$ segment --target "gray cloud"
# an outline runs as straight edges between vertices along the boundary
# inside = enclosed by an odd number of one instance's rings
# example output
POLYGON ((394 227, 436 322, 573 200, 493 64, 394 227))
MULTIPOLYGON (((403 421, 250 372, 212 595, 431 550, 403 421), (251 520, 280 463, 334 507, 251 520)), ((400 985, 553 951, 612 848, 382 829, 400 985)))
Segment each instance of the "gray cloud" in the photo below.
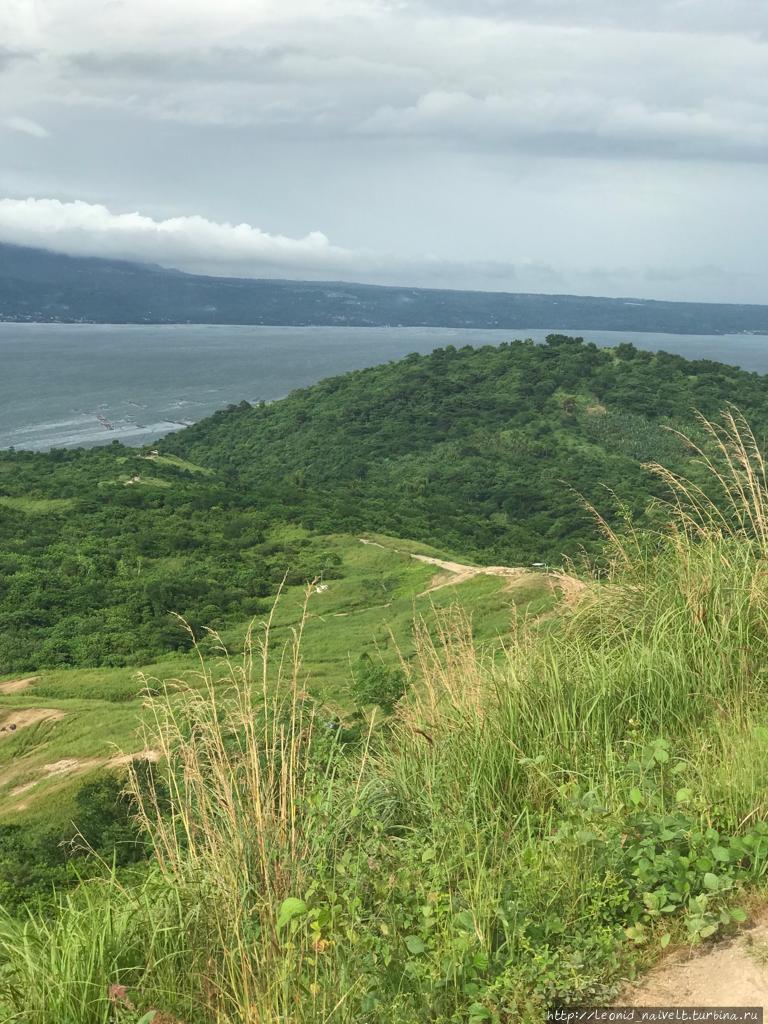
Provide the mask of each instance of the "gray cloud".
MULTIPOLYGON (((425 0, 409 3, 337 0, 306 7, 267 8, 263 18, 249 17, 246 3, 224 3, 218 15, 206 10, 212 29, 204 46, 205 23, 195 30, 173 0, 156 10, 156 26, 142 0, 128 8, 116 7, 114 28, 124 23, 124 34, 112 33, 107 19, 101 45, 84 52, 70 26, 55 20, 39 69, 25 84, 33 99, 78 108, 99 106, 141 117, 201 124, 293 128, 331 136, 402 138, 453 145, 486 146, 552 155, 762 161, 768 154, 768 46, 760 32, 768 30, 768 7, 741 0, 727 6, 707 0, 629 0, 618 5, 590 0, 525 0, 514 4, 491 0, 425 0)), ((61 0, 76 22, 90 6, 89 0, 61 0)))
POLYGON ((540 93, 532 91, 514 97, 499 95, 474 96, 461 92, 434 92, 422 95, 414 106, 398 109, 390 106, 380 109, 360 127, 363 132, 388 136, 415 136, 448 140, 462 139, 471 143, 544 154, 594 157, 698 159, 760 161, 768 160, 768 109, 731 108, 727 103, 703 104, 700 108, 659 106, 636 100, 600 96, 595 93, 540 93))
POLYGON ((11 49, 0 46, 0 73, 2 73, 18 62, 31 59, 32 55, 23 51, 11 49))
POLYGON ((768 32, 768 14, 764 5, 750 0, 675 0, 623 0, 613 3, 602 0, 493 0, 473 0, 471 7, 462 0, 392 0, 395 9, 427 13, 490 18, 498 21, 515 20, 526 22, 588 26, 603 25, 629 29, 693 32, 768 32))
POLYGON ((231 81, 236 82, 269 78, 279 75, 281 65, 286 59, 307 56, 306 51, 288 45, 256 48, 219 46, 208 49, 192 49, 163 54, 148 52, 143 53, 131 52, 104 53, 89 51, 68 55, 62 62, 63 71, 72 79, 81 75, 102 81, 119 80, 146 80, 154 82, 181 81, 231 81))
POLYGON ((657 3, 661 23, 676 20, 683 28, 651 31, 601 20, 589 30, 579 22, 596 15, 598 5, 533 2, 516 7, 513 20, 505 4, 488 2, 479 11, 497 17, 491 30, 483 17, 459 18, 459 1, 414 8, 413 4, 383 13, 372 6, 367 20, 269 23, 258 34, 261 43, 213 41, 209 47, 163 38, 140 49, 111 48, 49 55, 38 84, 49 101, 74 107, 100 106, 160 120, 306 131, 316 134, 403 138, 470 147, 487 146, 551 155, 763 161, 768 154, 768 46, 758 34, 697 32, 717 9, 701 3, 657 3))

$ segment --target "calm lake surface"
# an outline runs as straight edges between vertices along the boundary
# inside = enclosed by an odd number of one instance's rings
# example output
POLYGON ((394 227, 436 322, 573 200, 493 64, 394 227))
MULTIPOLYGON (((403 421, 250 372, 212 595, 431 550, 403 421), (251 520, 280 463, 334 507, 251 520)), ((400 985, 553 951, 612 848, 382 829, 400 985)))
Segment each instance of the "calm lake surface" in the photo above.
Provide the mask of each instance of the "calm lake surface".
MULTIPOLYGON (((424 353, 448 344, 495 344, 516 338, 543 340, 550 330, 474 330, 422 328, 290 328, 189 325, 77 325, 0 323, 0 448, 46 449, 52 447, 91 446, 116 440, 139 446, 237 401, 274 400, 327 376, 396 359, 414 351, 424 353)), ((602 346, 630 341, 640 348, 673 352, 691 358, 713 359, 763 373, 768 373, 768 336, 691 336, 571 330, 602 346)))

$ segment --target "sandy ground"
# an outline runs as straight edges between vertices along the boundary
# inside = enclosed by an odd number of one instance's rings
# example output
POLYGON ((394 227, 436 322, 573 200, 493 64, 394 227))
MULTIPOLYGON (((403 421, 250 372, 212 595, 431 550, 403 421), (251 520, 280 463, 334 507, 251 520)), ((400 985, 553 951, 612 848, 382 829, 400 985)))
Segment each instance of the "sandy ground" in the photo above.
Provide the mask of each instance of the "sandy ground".
POLYGON ((160 759, 161 755, 159 751, 151 749, 146 749, 132 754, 123 754, 117 755, 109 759, 106 763, 105 767, 119 767, 126 766, 134 761, 141 760, 145 760, 156 764, 160 759))
POLYGON ((64 758, 56 762, 44 765, 42 770, 49 776, 55 776, 68 774, 85 770, 90 768, 99 766, 105 762, 97 758, 84 759, 72 758, 64 758))
POLYGON ((617 1005, 682 1007, 687 1006, 726 1006, 761 1007, 768 1012, 768 922, 764 919, 759 925, 742 931, 734 940, 700 948, 692 953, 684 952, 671 955, 647 975, 638 985, 626 990, 617 1001, 617 1005))
POLYGON ((10 681, 0 684, 0 694, 6 695, 18 693, 28 688, 28 687, 40 677, 31 677, 10 681))
POLYGON ((43 721, 58 721, 65 717, 65 712, 57 709, 27 708, 25 709, 9 709, 0 719, 0 737, 6 737, 12 735, 16 730, 36 724, 43 721), (11 731, 10 726, 17 727, 11 731))
POLYGON ((460 584, 478 575, 484 575, 517 579, 530 575, 528 569, 498 566, 476 567, 416 554, 410 556, 418 561, 432 565, 443 570, 448 575, 440 575, 421 596, 434 592, 448 586, 460 584))

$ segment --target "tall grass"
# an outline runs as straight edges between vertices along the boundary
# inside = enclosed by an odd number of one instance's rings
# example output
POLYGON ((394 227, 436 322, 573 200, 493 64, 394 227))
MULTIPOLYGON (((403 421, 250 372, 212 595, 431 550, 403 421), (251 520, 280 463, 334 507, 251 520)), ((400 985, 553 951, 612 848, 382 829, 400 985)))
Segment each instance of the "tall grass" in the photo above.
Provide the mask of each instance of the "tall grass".
POLYGON ((768 574, 768 492, 761 453, 746 425, 731 411, 721 425, 704 424, 709 443, 696 451, 709 479, 683 480, 653 466, 670 484, 669 527, 657 536, 623 535, 608 577, 588 582, 580 601, 562 605, 560 618, 523 624, 501 652, 478 651, 467 616, 451 610, 416 623, 410 690, 390 719, 373 713, 355 736, 303 693, 300 623, 286 649, 271 650, 271 622, 248 636, 241 659, 222 654, 225 678, 214 677, 201 661, 202 685, 169 687, 148 702, 145 744, 163 753, 148 787, 135 772, 129 782, 140 820, 155 849, 150 879, 133 891, 108 881, 74 895, 52 922, 36 915, 0 925, 0 996, 20 1021, 94 1024, 135 1019, 106 996, 111 983, 127 984, 136 1015, 154 1008, 175 1013, 184 1024, 307 1024, 311 1021, 400 1024, 538 1020, 548 1002, 609 1000, 620 982, 668 942, 706 940, 742 919, 744 891, 761 886, 768 861, 768 574), (112 922, 99 938, 100 916, 112 922))
POLYGON ((43 915, 31 911, 19 919, 0 917, 0 961, 2 965, 2 1021, 35 1024, 99 1024, 118 1019, 121 1003, 126 1010, 121 994, 123 987, 141 992, 150 989, 171 1006, 184 1001, 178 986, 179 972, 189 964, 185 940, 189 915, 182 904, 181 895, 152 873, 139 887, 124 887, 113 876, 103 881, 84 883, 77 891, 62 898, 55 916, 43 915))
MULTIPOLYGON (((200 998, 215 1020, 251 1022, 292 1018, 300 989, 320 1020, 345 999, 343 992, 316 980, 324 974, 323 941, 317 928, 295 936, 296 920, 305 918, 310 909, 304 899, 320 867, 334 863, 360 788, 365 755, 355 772, 341 760, 334 737, 315 735, 333 723, 318 721, 318 709, 302 690, 301 641, 307 605, 289 643, 276 653, 270 649, 272 616, 259 634, 248 633, 242 658, 233 660, 216 637, 226 670, 224 680, 216 678, 203 659, 195 688, 177 686, 148 701, 145 743, 161 753, 161 769, 148 790, 134 767, 129 780, 140 824, 152 838, 157 866, 169 887, 189 894, 197 909, 195 932, 200 951, 196 968, 203 980, 200 998)), ((307 587, 306 601, 315 587, 307 587)))

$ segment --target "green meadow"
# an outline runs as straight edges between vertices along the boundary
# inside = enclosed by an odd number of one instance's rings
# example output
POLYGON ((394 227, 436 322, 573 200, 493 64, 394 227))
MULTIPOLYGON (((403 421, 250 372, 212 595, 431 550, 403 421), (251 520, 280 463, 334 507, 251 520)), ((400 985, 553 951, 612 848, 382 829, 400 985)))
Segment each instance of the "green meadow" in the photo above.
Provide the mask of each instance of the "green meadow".
MULTIPOLYGON (((349 688, 362 655, 393 666, 414 657, 414 621, 446 608, 462 608, 472 619, 478 643, 496 650, 521 620, 542 616, 558 602, 550 579, 532 572, 514 580, 482 575, 454 584, 455 574, 411 558, 411 553, 438 556, 434 549, 375 535, 365 545, 360 538, 341 535, 313 539, 336 558, 333 579, 281 588, 274 612, 271 642, 281 649, 290 643, 301 622, 303 686, 332 714, 344 717, 355 709, 349 688), (438 589, 425 594, 436 582, 438 589)), ((22 690, 3 694, 4 685, 25 678, 14 675, 0 680, 0 726, 26 714, 48 711, 61 712, 62 718, 37 722, 0 735, 0 814, 6 821, 69 809, 64 796, 88 773, 98 771, 115 755, 139 751, 138 727, 146 694, 180 677, 192 681, 201 661, 216 675, 228 672, 219 647, 224 646, 237 657, 249 627, 259 629, 262 619, 230 625, 215 637, 202 630, 197 637, 198 650, 135 667, 40 670, 22 690), (58 772, 45 767, 68 761, 58 772)), ((308 534, 297 528, 280 528, 271 534, 272 542, 302 539, 308 534)))

